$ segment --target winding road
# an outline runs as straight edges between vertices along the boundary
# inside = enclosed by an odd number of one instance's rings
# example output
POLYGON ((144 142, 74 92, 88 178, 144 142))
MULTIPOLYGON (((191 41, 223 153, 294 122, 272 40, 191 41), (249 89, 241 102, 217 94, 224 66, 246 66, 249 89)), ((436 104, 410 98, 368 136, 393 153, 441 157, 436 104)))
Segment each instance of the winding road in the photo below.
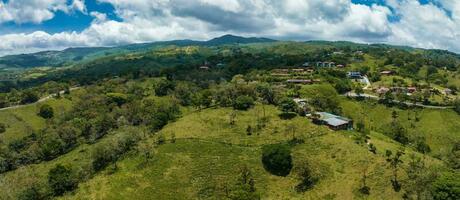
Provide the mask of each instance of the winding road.
MULTIPOLYGON (((407 105, 408 106, 414 106, 426 108, 433 109, 451 109, 454 107, 452 106, 437 106, 425 105, 420 103, 402 102, 397 100, 393 100, 392 102, 397 103, 403 103, 407 105)), ((353 97, 361 97, 378 100, 379 100, 383 99, 379 97, 374 95, 366 94, 359 94, 359 95, 353 92, 349 92, 345 94, 342 96, 353 97)))
MULTIPOLYGON (((17 105, 8 107, 0 108, 0 111, 8 110, 13 109, 20 108, 26 106, 35 104, 43 102, 48 100, 56 96, 56 94, 52 94, 45 97, 41 98, 36 102, 28 104, 17 105)), ((82 88, 80 87, 74 87, 69 89, 71 91, 82 88)), ((60 94, 64 94, 65 92, 65 90, 63 90, 58 93, 60 94)))

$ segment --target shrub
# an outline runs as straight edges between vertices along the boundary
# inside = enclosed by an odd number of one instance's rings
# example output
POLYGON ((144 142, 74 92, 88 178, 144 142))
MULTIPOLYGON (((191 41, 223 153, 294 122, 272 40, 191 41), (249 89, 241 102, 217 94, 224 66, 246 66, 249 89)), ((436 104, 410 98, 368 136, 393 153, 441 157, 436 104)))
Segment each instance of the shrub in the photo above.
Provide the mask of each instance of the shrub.
POLYGON ((128 102, 128 96, 126 94, 118 93, 108 93, 107 96, 110 100, 111 102, 115 103, 119 106, 120 106, 128 102))
POLYGON ((52 107, 46 104, 40 106, 38 115, 42 117, 42 118, 49 119, 53 117, 54 115, 54 111, 52 107))
POLYGON ((54 195, 56 196, 60 196, 64 194, 65 192, 74 190, 77 186, 77 182, 74 178, 73 171, 69 168, 59 164, 55 167, 50 170, 48 174, 48 181, 49 185, 52 190, 54 195))
POLYGON ((251 172, 247 166, 243 166, 240 170, 238 180, 235 186, 232 190, 229 198, 233 200, 256 200, 260 199, 260 195, 257 192, 255 186, 255 181, 253 176, 251 172))
POLYGON ((27 91, 22 94, 22 96, 21 103, 24 104, 33 103, 38 101, 39 99, 38 95, 35 93, 31 91, 27 91))
POLYGON ((290 172, 293 166, 292 161, 291 152, 290 147, 284 144, 271 144, 273 145, 268 145, 263 147, 262 150, 262 162, 266 170, 271 173, 278 176, 287 176, 290 172))
POLYGON ((290 98, 283 98, 280 102, 278 106, 280 110, 284 113, 292 112, 296 112, 298 107, 295 101, 290 98))
POLYGON ((308 162, 305 162, 296 168, 298 178, 300 181, 300 182, 295 188, 297 192, 304 192, 310 189, 315 185, 318 180, 317 176, 314 174, 312 169, 308 162))
POLYGON ((454 101, 454 111, 458 113, 460 116, 460 99, 458 99, 454 101))
POLYGON ((238 110, 247 110, 253 106, 254 106, 254 102, 253 98, 252 98, 248 96, 239 96, 234 103, 233 107, 238 110))
POLYGON ((0 123, 0 134, 5 132, 6 130, 6 125, 2 123, 0 123))
POLYGON ((443 173, 433 184, 433 191, 432 191, 434 199, 439 200, 452 199, 452 200, 456 199, 460 199, 460 174, 456 173, 443 173))

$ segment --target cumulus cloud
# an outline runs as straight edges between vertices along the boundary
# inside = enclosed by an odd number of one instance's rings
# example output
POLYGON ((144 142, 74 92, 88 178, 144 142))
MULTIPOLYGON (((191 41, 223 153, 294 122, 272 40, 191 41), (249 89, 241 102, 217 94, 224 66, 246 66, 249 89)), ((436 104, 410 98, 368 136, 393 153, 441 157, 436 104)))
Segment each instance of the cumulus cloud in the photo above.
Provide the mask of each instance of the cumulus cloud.
MULTIPOLYGON (((460 52, 460 0, 439 0, 436 5, 432 3, 422 4, 417 0, 386 0, 386 5, 365 5, 353 3, 349 0, 184 0, 96 0, 100 3, 108 3, 113 5, 115 13, 120 20, 110 20, 105 13, 92 11, 88 14, 95 18, 90 26, 81 32, 65 32, 53 34, 38 32, 27 34, 18 34, 0 35, 0 40, 5 42, 0 43, 0 53, 18 51, 18 49, 30 50, 45 49, 58 49, 73 46, 110 46, 131 43, 178 39, 207 39, 228 33, 250 36, 263 36, 284 39, 307 40, 315 39, 330 40, 349 40, 359 42, 378 42, 407 45, 429 48, 442 48, 460 52), (390 17, 397 19, 389 21, 390 17)), ((35 8, 35 12, 26 12, 20 13, 18 9, 27 10, 28 5, 18 5, 25 0, 11 0, 6 3, 0 2, 0 22, 13 21, 17 23, 30 22, 38 23, 52 18, 57 10, 67 12, 72 10, 88 13, 83 0, 73 0, 69 6, 65 0, 28 0, 29 7, 35 8)))
POLYGON ((74 0, 70 6, 68 5, 66 0, 10 0, 5 3, 2 1, 0 1, 0 23, 12 21, 19 24, 26 23, 35 23, 37 24, 51 19, 55 16, 54 13, 58 11, 62 11, 67 13, 72 10, 77 10, 82 12, 86 12, 86 8, 83 0, 74 0))

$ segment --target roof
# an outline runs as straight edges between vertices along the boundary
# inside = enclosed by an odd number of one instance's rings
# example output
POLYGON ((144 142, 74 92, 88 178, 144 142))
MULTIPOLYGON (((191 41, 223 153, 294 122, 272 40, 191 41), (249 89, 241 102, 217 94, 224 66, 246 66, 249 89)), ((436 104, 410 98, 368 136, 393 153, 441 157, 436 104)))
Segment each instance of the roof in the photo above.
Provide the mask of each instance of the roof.
POLYGON ((349 123, 349 121, 347 121, 337 118, 330 118, 323 121, 326 121, 329 125, 334 126, 341 126, 349 123))
POLYGON ((340 126, 349 123, 351 120, 347 118, 335 115, 330 113, 324 112, 318 112, 317 114, 321 115, 320 120, 324 121, 330 125, 333 126, 340 126))

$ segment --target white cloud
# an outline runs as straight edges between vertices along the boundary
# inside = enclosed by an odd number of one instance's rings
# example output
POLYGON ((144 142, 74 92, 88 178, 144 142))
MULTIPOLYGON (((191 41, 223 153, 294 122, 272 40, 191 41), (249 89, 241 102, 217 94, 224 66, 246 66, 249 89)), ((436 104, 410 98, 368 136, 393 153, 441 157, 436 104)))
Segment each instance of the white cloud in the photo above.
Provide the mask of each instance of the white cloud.
MULTIPOLYGON (((416 0, 386 0, 388 6, 378 5, 370 6, 352 3, 351 0, 287 0, 283 1, 275 0, 96 0, 100 2, 109 3, 114 6, 116 14, 122 21, 109 20, 105 13, 89 12, 95 18, 91 25, 81 32, 66 32, 54 34, 49 34, 42 32, 36 32, 28 34, 18 34, 0 35, 0 49, 0 53, 33 49, 59 49, 72 46, 105 46, 125 44, 129 43, 179 39, 206 39, 228 33, 250 36, 262 36, 286 39, 308 40, 312 39, 335 40, 349 40, 359 42, 381 42, 395 44, 410 45, 419 47, 448 49, 460 52, 460 1, 454 0, 439 0, 439 4, 421 4, 416 0), (398 16, 396 21, 389 21, 389 16, 398 16)), ((71 5, 65 5, 66 0, 29 0, 31 7, 36 7, 35 12, 26 12, 22 15, 14 10, 19 7, 17 3, 25 0, 11 0, 6 4, 0 2, 0 21, 31 22, 37 23, 52 18, 57 10, 68 12, 74 10, 87 13, 83 0, 73 0, 71 5)), ((27 6, 22 5, 21 9, 27 10, 27 6)))
POLYGON ((87 13, 86 5, 85 4, 85 0, 73 0, 72 4, 70 5, 71 9, 79 11, 83 13, 87 13))
POLYGON ((6 3, 0 2, 0 23, 12 21, 19 24, 26 23, 35 23, 37 24, 51 19, 55 16, 54 13, 58 11, 62 11, 67 13, 72 10, 77 10, 82 12, 86 11, 85 5, 83 0, 73 0, 72 5, 67 5, 67 0, 10 0, 6 3))

